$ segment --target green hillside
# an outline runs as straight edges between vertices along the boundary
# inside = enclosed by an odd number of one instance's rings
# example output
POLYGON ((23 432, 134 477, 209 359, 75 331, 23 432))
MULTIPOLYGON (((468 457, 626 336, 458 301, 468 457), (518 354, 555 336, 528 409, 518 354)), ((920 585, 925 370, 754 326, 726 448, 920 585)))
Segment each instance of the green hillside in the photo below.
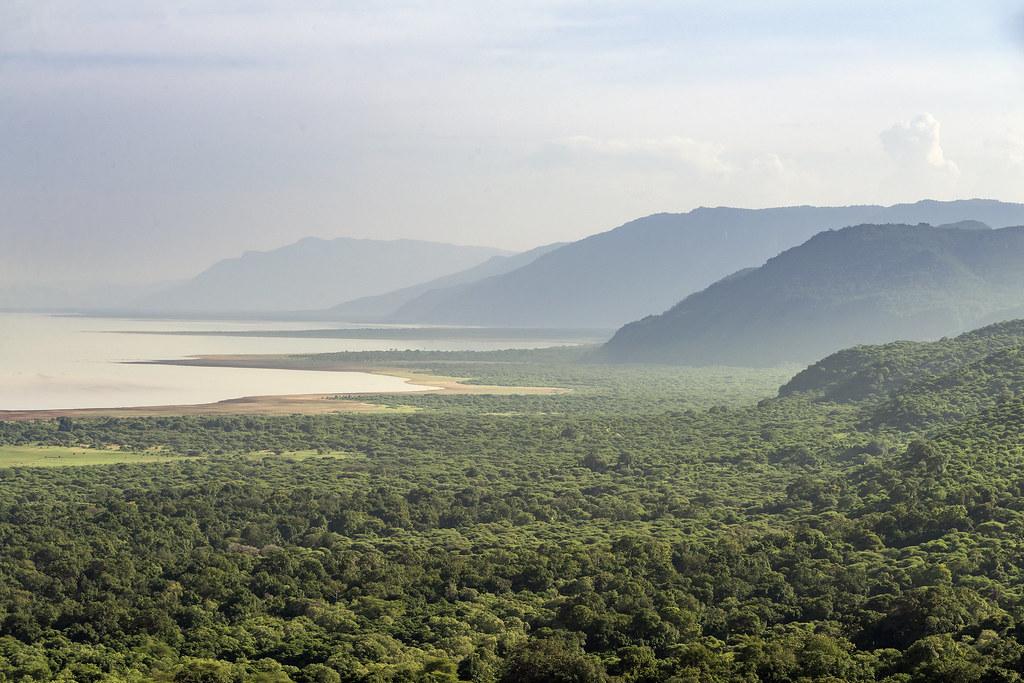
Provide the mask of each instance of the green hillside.
POLYGON ((821 401, 864 404, 864 418, 874 425, 915 428, 961 420, 1018 400, 1024 391, 1024 321, 1018 320, 994 325, 953 338, 932 342, 900 342, 878 346, 863 346, 838 352, 807 368, 780 389, 780 397, 805 395, 821 401))
POLYGON ((781 397, 798 393, 810 393, 821 399, 837 402, 851 402, 884 396, 914 381, 924 381, 963 367, 998 351, 1014 348, 1024 343, 1024 320, 1014 320, 992 325, 951 338, 946 338, 933 342, 914 342, 900 341, 882 345, 853 347, 834 353, 804 369, 779 390, 781 397))
POLYGON ((926 340, 960 333, 1024 303, 1024 227, 993 230, 938 229, 925 225, 863 225, 822 233, 776 257, 755 270, 719 282, 687 298, 662 315, 652 316, 623 327, 604 348, 604 357, 616 362, 650 362, 701 365, 769 365, 785 362, 807 362, 845 347, 903 339, 926 340))

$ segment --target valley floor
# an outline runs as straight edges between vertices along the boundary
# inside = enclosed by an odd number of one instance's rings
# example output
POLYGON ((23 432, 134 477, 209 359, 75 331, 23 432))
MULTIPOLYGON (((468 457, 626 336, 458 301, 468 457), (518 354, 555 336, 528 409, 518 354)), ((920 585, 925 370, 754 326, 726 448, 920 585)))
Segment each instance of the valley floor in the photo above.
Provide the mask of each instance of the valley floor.
POLYGON ((391 682, 578 683, 1019 683, 1024 669, 1024 400, 1024 323, 938 343, 863 347, 824 360, 809 370, 591 365, 580 350, 481 352, 358 352, 247 361, 320 368, 384 368, 414 377, 462 378, 449 390, 359 396, 366 412, 267 415, 242 413, 0 420, 0 681, 287 683, 391 682), (514 386, 563 388, 524 394, 514 386))

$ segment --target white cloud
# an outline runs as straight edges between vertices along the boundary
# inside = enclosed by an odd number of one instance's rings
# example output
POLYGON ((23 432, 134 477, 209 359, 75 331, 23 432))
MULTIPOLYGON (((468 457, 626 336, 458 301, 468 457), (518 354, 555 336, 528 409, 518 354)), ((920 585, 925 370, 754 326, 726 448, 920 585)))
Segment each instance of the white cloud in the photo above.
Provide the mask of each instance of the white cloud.
POLYGON ((908 122, 898 123, 880 134, 882 144, 889 156, 902 166, 911 170, 939 171, 958 177, 960 172, 956 163, 946 158, 941 143, 941 123, 929 113, 923 113, 908 122))
POLYGON ((767 153, 754 158, 749 162, 749 170, 754 173, 768 177, 782 177, 787 175, 790 171, 786 164, 777 154, 771 153, 767 153))
POLYGON ((734 197, 743 194, 745 206, 774 206, 823 201, 825 180, 794 157, 756 148, 681 136, 642 138, 599 137, 577 135, 551 141, 535 159, 534 169, 555 179, 553 183, 564 185, 578 182, 588 188, 599 182, 610 189, 601 198, 617 197, 616 202, 635 202, 633 213, 649 212, 649 207, 656 206, 661 210, 684 210, 700 205, 711 206, 736 204, 734 197))
POLYGON ((679 136, 658 138, 620 139, 603 139, 579 135, 553 141, 556 147, 575 154, 582 154, 613 158, 617 160, 634 160, 642 162, 656 161, 682 165, 700 173, 713 174, 726 174, 733 170, 731 166, 722 159, 723 147, 715 143, 679 136))
POLYGON ((1024 166, 1024 135, 1017 135, 1007 138, 1007 146, 1010 163, 1015 166, 1024 166))
POLYGON ((580 135, 554 141, 553 146, 569 156, 565 160, 571 163, 579 162, 581 156, 593 159, 607 159, 619 168, 642 171, 673 172, 678 176, 696 176, 720 186, 740 184, 746 186, 751 183, 775 185, 800 179, 802 175, 794 167, 794 163, 773 152, 745 153, 730 149, 721 143, 680 136, 657 138, 602 138, 580 135))

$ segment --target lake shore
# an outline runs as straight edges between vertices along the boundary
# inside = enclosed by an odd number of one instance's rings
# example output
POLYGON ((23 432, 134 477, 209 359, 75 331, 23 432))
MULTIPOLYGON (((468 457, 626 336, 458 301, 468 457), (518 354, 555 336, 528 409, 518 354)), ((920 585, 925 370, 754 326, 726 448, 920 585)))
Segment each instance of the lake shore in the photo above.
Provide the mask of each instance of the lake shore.
MULTIPOLYGON (((336 372, 359 372, 403 379, 408 384, 433 390, 443 394, 479 394, 548 395, 566 393, 569 389, 554 387, 486 385, 470 384, 467 379, 414 371, 404 368, 372 365, 322 357, 279 354, 230 354, 226 355, 203 355, 182 359, 142 361, 138 364, 148 364, 199 367, 219 367, 336 372)), ((399 394, 403 392, 378 392, 399 394)))
MULTIPOLYGON (((187 405, 131 406, 112 408, 83 408, 0 411, 0 420, 26 421, 60 418, 186 416, 211 415, 263 415, 318 414, 349 412, 367 413, 408 412, 410 408, 389 406, 357 400, 358 394, 317 394, 272 395, 240 397, 212 403, 187 405)), ((350 362, 315 360, 300 356, 267 354, 211 355, 172 360, 132 361, 131 364, 317 371, 338 372, 358 372, 400 378, 412 385, 425 388, 429 393, 456 395, 461 394, 547 395, 567 393, 569 389, 554 387, 505 386, 466 384, 466 379, 415 372, 400 368, 372 367, 350 362)), ((404 391, 373 393, 401 396, 404 391)))
POLYGON ((85 408, 0 411, 0 421, 26 421, 52 419, 63 417, 77 418, 114 417, 120 418, 217 415, 265 415, 320 414, 340 412, 397 412, 394 408, 355 400, 339 399, 336 395, 318 394, 300 395, 257 396, 236 398, 207 404, 123 407, 113 408, 85 408))

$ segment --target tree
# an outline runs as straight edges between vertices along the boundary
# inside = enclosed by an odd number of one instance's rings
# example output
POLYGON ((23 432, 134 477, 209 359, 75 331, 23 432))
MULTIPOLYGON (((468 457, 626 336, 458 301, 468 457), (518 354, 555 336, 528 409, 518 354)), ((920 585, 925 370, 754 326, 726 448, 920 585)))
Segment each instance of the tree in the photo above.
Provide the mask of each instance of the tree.
POLYGON ((607 680, 603 667, 597 658, 586 654, 577 642, 567 636, 561 635, 533 639, 515 649, 508 658, 500 682, 505 683, 601 683, 607 680))
POLYGON ((231 665, 226 663, 214 660, 192 660, 187 663, 175 674, 174 683, 231 683, 234 679, 231 665))

